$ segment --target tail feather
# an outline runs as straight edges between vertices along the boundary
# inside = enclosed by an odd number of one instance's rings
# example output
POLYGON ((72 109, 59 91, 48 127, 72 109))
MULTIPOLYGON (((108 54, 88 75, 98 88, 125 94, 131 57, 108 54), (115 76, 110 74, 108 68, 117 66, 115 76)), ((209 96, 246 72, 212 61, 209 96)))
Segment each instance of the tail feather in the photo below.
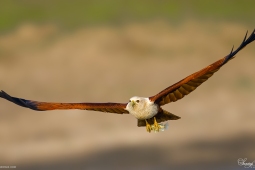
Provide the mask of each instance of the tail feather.
POLYGON ((169 112, 163 109, 162 108, 163 112, 163 113, 166 119, 169 120, 177 120, 181 118, 182 117, 180 117, 169 112))
MULTIPOLYGON (((155 116, 149 119, 147 119, 147 122, 151 125, 155 124, 154 123, 154 117, 155 117, 158 123, 159 123, 169 120, 177 120, 181 118, 182 117, 180 117, 169 112, 165 110, 161 109, 156 116, 155 116)), ((138 122, 137 126, 139 127, 146 126, 146 124, 145 120, 138 120, 138 122)))

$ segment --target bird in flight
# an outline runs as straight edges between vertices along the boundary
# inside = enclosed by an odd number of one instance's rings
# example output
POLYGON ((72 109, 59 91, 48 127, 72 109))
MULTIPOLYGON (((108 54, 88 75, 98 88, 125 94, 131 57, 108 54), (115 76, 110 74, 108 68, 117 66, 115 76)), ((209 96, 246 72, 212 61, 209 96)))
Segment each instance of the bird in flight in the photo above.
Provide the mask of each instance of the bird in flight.
POLYGON ((181 118, 165 110, 160 107, 169 103, 178 101, 193 91, 204 82, 208 79, 224 65, 229 61, 234 58, 235 55, 247 45, 255 40, 255 29, 247 39, 247 32, 244 39, 238 48, 233 52, 234 47, 228 55, 206 67, 201 70, 190 75, 176 83, 168 87, 157 94, 153 96, 149 97, 139 97, 137 96, 131 97, 128 103, 65 103, 42 102, 13 97, 9 95, 3 91, 0 91, 0 97, 1 97, 20 106, 32 109, 37 111, 41 111, 61 109, 74 109, 89 110, 105 112, 121 114, 130 114, 134 116, 137 120, 137 126, 141 127, 145 126, 148 132, 154 131, 155 132, 163 131, 168 127, 164 122, 168 120, 176 120, 181 118))

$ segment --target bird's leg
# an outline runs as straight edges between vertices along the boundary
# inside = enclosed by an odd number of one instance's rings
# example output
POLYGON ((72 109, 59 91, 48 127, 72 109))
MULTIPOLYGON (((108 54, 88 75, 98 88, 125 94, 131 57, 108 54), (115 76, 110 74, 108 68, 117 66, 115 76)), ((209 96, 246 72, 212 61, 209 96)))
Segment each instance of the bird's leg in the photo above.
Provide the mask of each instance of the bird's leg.
POLYGON ((146 128, 147 132, 149 132, 150 134, 151 130, 151 125, 146 121, 148 120, 145 120, 146 124, 146 128))
POLYGON ((160 127, 157 122, 156 119, 156 117, 154 117, 154 127, 156 132, 159 132, 160 127))

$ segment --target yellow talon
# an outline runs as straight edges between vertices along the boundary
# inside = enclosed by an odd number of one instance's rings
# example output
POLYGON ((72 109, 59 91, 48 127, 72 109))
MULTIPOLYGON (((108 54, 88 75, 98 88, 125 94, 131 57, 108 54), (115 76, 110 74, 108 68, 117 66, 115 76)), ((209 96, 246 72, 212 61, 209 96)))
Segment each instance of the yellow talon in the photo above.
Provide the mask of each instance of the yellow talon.
POLYGON ((146 124, 146 128, 147 132, 149 132, 150 134, 151 130, 151 125, 146 121, 148 120, 145 120, 146 124))
POLYGON ((154 128, 156 132, 159 132, 160 127, 157 122, 156 119, 156 117, 154 117, 154 128))

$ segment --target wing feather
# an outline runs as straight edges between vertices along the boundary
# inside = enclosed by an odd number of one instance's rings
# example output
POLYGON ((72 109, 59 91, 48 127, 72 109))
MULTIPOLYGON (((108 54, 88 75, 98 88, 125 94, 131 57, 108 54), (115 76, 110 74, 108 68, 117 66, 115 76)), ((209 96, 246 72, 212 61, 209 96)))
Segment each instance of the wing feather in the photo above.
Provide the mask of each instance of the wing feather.
POLYGON ((247 32, 242 43, 241 44, 235 51, 231 50, 230 54, 223 58, 215 62, 210 65, 199 71, 194 73, 178 82, 167 88, 155 95, 150 97, 149 99, 154 102, 159 104, 160 106, 172 102, 174 102, 182 98, 187 95, 193 91, 204 82, 207 80, 225 64, 230 60, 234 58, 235 55, 247 45, 253 41, 255 40, 255 29, 251 34, 248 39, 246 39, 247 35, 247 32))
POLYGON ((127 103, 59 103, 45 102, 41 102, 19 98, 13 97, 9 95, 3 91, 0 91, 0 97, 1 97, 20 106, 32 109, 33 110, 41 111, 52 110, 58 110, 75 109, 88 110, 105 112, 121 114, 126 113, 130 113, 126 110, 125 110, 127 103))

